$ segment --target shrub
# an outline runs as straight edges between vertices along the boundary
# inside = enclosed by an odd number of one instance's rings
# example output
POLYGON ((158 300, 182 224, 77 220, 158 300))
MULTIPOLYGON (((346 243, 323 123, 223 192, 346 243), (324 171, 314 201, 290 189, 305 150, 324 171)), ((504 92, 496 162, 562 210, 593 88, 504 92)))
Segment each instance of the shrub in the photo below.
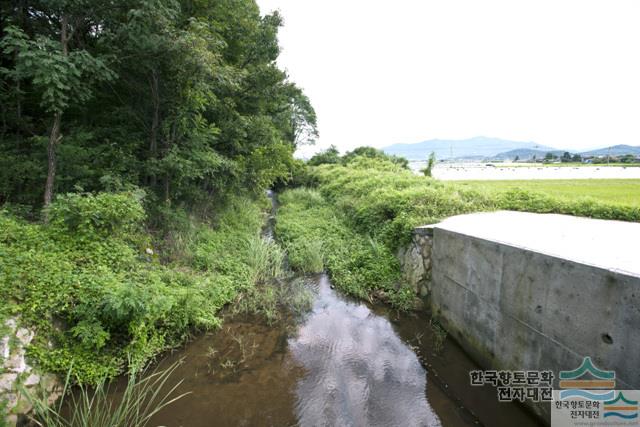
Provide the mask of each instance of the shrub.
POLYGON ((104 237, 115 236, 122 237, 139 231, 145 216, 144 209, 141 202, 144 196, 142 190, 122 193, 106 193, 90 194, 72 193, 58 196, 55 202, 44 210, 51 226, 60 232, 77 233, 87 237, 104 237))
MULTIPOLYGON (((46 371, 64 373, 71 369, 74 378, 81 383, 95 383, 104 377, 118 375, 129 363, 138 368, 165 349, 180 344, 193 330, 214 328, 221 323, 216 313, 235 299, 239 292, 253 285, 254 260, 247 242, 259 235, 264 216, 260 203, 242 198, 230 200, 218 210, 215 226, 184 215, 184 221, 175 223, 175 235, 186 236, 184 240, 165 245, 168 252, 179 250, 188 255, 184 257, 176 252, 169 256, 157 257, 158 247, 151 250, 152 237, 141 228, 144 215, 141 198, 129 193, 102 193, 61 196, 49 207, 49 224, 28 223, 0 211, 0 315, 20 314, 22 321, 36 329, 37 335, 27 352, 46 371), (56 344, 50 349, 49 342, 56 344)), ((260 271, 259 275, 274 273, 273 262, 269 271, 260 271)))
POLYGON ((358 234, 349 227, 344 217, 315 190, 300 188, 284 192, 279 198, 281 203, 276 224, 276 235, 287 249, 291 267, 304 272, 316 271, 320 265, 319 260, 310 255, 311 251, 322 254, 323 262, 336 286, 348 293, 363 298, 368 298, 374 291, 382 289, 392 293, 397 293, 396 286, 400 279, 400 271, 398 261, 384 245, 379 245, 376 241, 358 234))

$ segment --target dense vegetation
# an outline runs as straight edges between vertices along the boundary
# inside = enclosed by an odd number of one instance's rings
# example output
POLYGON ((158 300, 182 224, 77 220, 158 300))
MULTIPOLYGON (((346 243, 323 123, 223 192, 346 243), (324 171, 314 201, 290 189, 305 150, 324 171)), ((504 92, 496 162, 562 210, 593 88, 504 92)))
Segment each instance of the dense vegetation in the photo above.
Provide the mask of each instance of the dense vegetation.
MULTIPOLYGON (((434 179, 414 174, 392 158, 386 158, 384 154, 352 156, 341 156, 328 150, 316 157, 305 178, 297 180, 309 187, 285 191, 280 197, 281 205, 276 231, 289 253, 292 267, 303 271, 327 269, 336 285, 345 291, 359 297, 382 297, 402 308, 410 307, 412 299, 411 291, 402 284, 398 263, 392 253, 409 242, 413 227, 437 222, 449 216, 465 213, 503 209, 547 213, 560 213, 597 218, 640 221, 640 207, 600 201, 589 197, 556 197, 516 186, 497 191, 491 189, 491 184, 477 185, 441 182, 434 179)), ((364 153, 376 153, 371 150, 358 149, 364 153)))
POLYGON ((582 200, 591 198, 605 203, 640 207, 640 179, 594 179, 568 180, 510 180, 488 181, 458 181, 457 184, 490 192, 502 192, 517 189, 542 193, 559 199, 570 200, 582 200))
POLYGON ((265 208, 264 189, 288 181, 301 166, 292 155, 298 145, 311 142, 317 134, 315 114, 307 98, 275 64, 278 54, 277 32, 282 20, 276 12, 262 17, 254 0, 222 0, 204 3, 187 0, 42 0, 30 2, 0 1, 0 312, 0 320, 12 315, 38 332, 28 354, 46 371, 64 373, 72 367, 74 379, 91 384, 126 369, 128 364, 139 366, 164 349, 181 342, 191 331, 219 325, 218 310, 231 301, 246 301, 256 283, 278 274, 283 252, 259 239, 265 208))
POLYGON ((279 196, 280 204, 276 232, 288 253, 291 267, 302 272, 319 272, 325 269, 329 272, 334 283, 342 290, 357 297, 368 299, 374 296, 390 302, 397 307, 405 309, 409 307, 413 300, 412 290, 401 283, 399 263, 390 250, 372 238, 354 231, 344 215, 324 199, 316 189, 297 188, 285 192, 279 196))
POLYGON ((180 342, 191 330, 208 328, 218 325, 217 311, 236 298, 239 292, 252 286, 256 277, 265 274, 254 262, 251 252, 251 240, 259 237, 263 216, 260 206, 247 199, 232 199, 215 218, 216 227, 183 217, 182 226, 176 220, 171 242, 166 240, 164 250, 165 262, 159 258, 149 236, 143 229, 144 212, 138 195, 127 193, 104 193, 97 195, 71 195, 58 197, 49 210, 49 224, 32 224, 0 213, 0 284, 0 297, 6 313, 20 314, 22 320, 36 327, 38 334, 30 352, 46 371, 65 372, 72 366, 79 380, 95 382, 105 375, 116 375, 129 361, 139 366, 163 349, 180 342), (48 342, 56 343, 52 349, 48 342))
POLYGON ((589 198, 562 199, 537 192, 517 188, 501 192, 486 191, 482 188, 471 187, 449 182, 443 182, 416 175, 392 162, 381 159, 358 158, 347 165, 322 165, 311 169, 312 182, 317 182, 321 194, 349 218, 353 227, 361 233, 374 237, 393 249, 407 242, 411 231, 415 226, 437 222, 446 217, 458 214, 480 211, 503 209, 545 213, 559 213, 597 218, 631 221, 640 221, 640 207, 608 203, 589 198))
POLYGON ((0 203, 24 204, 34 208, 51 203, 54 194, 78 190, 97 191, 117 189, 128 183, 146 188, 148 206, 155 204, 203 203, 233 189, 252 188, 260 189, 289 176, 295 145, 315 137, 315 115, 307 98, 274 63, 279 53, 276 35, 282 20, 277 13, 261 16, 254 0, 221 0, 213 2, 195 2, 187 0, 119 0, 108 2, 92 0, 43 0, 31 2, 0 2, 0 106, 0 203))

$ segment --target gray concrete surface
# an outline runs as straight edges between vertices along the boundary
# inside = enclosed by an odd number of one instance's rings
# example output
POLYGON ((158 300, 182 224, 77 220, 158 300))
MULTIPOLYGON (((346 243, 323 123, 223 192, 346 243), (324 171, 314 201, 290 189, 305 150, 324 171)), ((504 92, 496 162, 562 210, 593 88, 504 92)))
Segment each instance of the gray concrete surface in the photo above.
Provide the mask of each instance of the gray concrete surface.
MULTIPOLYGON (((553 370, 557 377, 560 370, 577 369, 585 356, 590 356, 599 368, 617 371, 617 389, 640 389, 640 249, 640 224, 587 219, 558 215, 511 212, 494 212, 452 217, 433 227, 431 303, 433 311, 450 333, 483 367, 497 369, 528 370, 553 370)), ((531 405, 542 417, 548 417, 549 405, 531 405)))

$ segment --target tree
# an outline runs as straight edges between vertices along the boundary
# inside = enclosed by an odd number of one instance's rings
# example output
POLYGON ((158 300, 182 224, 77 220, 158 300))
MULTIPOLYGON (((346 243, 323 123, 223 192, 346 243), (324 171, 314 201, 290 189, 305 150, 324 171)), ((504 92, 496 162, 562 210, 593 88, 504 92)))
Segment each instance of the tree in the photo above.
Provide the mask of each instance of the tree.
POLYGON ((432 151, 429 156, 427 162, 427 166, 423 169, 422 170, 423 174, 427 177, 431 177, 432 175, 432 170, 434 166, 436 161, 436 157, 435 152, 432 151))
POLYGON ((576 162, 582 162, 582 158, 580 154, 574 154, 571 159, 571 161, 576 162))
POLYGON ((277 36, 282 20, 278 13, 262 16, 255 0, 218 0, 210 3, 187 0, 36 0, 32 2, 0 2, 0 30, 2 54, 0 64, 0 203, 48 204, 55 192, 72 192, 77 187, 90 192, 103 190, 113 184, 143 186, 151 201, 196 206, 238 191, 262 191, 264 187, 289 179, 295 166, 292 154, 299 145, 313 143, 318 134, 315 112, 308 97, 275 65, 280 51, 277 36), (46 181, 44 198, 39 183, 46 181))
POLYGON ((572 157, 570 153, 565 151, 562 156, 561 158, 561 162, 566 163, 566 162, 570 162, 572 159, 572 157))
POLYGON ((312 166, 316 166, 322 164, 335 164, 340 162, 341 158, 338 150, 333 144, 329 148, 316 154, 310 159, 309 158, 308 164, 312 166))
POLYGON ((520 159, 519 155, 516 155, 514 159, 514 162, 516 162, 520 160, 520 159))
POLYGON ((47 175, 43 197, 45 206, 50 205, 53 195, 57 164, 56 150, 62 139, 61 127, 63 113, 73 104, 77 105, 87 102, 93 95, 93 84, 100 81, 110 80, 114 76, 112 71, 108 68, 104 57, 92 56, 87 50, 75 47, 73 41, 77 34, 73 34, 83 27, 82 5, 73 1, 59 2, 52 8, 46 8, 40 11, 47 17, 47 27, 32 39, 20 28, 13 26, 4 27, 5 35, 0 43, 3 52, 15 57, 13 68, 3 69, 3 74, 17 82, 27 80, 39 96, 40 105, 46 113, 52 115, 47 147, 47 175))
POLYGON ((400 166, 403 168, 408 169, 408 160, 403 157, 392 155, 387 154, 380 150, 373 147, 365 146, 361 146, 345 154, 342 159, 343 163, 348 163, 358 157, 374 158, 387 160, 400 166))

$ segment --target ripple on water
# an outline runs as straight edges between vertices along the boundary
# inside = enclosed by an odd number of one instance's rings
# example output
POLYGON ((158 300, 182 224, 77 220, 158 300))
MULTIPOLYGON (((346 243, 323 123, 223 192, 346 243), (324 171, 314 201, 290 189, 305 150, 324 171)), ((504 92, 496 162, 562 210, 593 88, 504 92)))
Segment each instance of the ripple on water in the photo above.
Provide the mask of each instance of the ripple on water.
POLYGON ((300 425, 383 426, 441 426, 440 422, 425 397, 426 374, 416 355, 398 336, 387 319, 374 314, 363 304, 346 301, 337 296, 331 289, 327 277, 323 275, 319 281, 316 298, 312 311, 298 330, 297 336, 289 339, 289 347, 294 359, 304 367, 306 373, 298 382, 296 390, 297 400, 296 411, 300 425))

